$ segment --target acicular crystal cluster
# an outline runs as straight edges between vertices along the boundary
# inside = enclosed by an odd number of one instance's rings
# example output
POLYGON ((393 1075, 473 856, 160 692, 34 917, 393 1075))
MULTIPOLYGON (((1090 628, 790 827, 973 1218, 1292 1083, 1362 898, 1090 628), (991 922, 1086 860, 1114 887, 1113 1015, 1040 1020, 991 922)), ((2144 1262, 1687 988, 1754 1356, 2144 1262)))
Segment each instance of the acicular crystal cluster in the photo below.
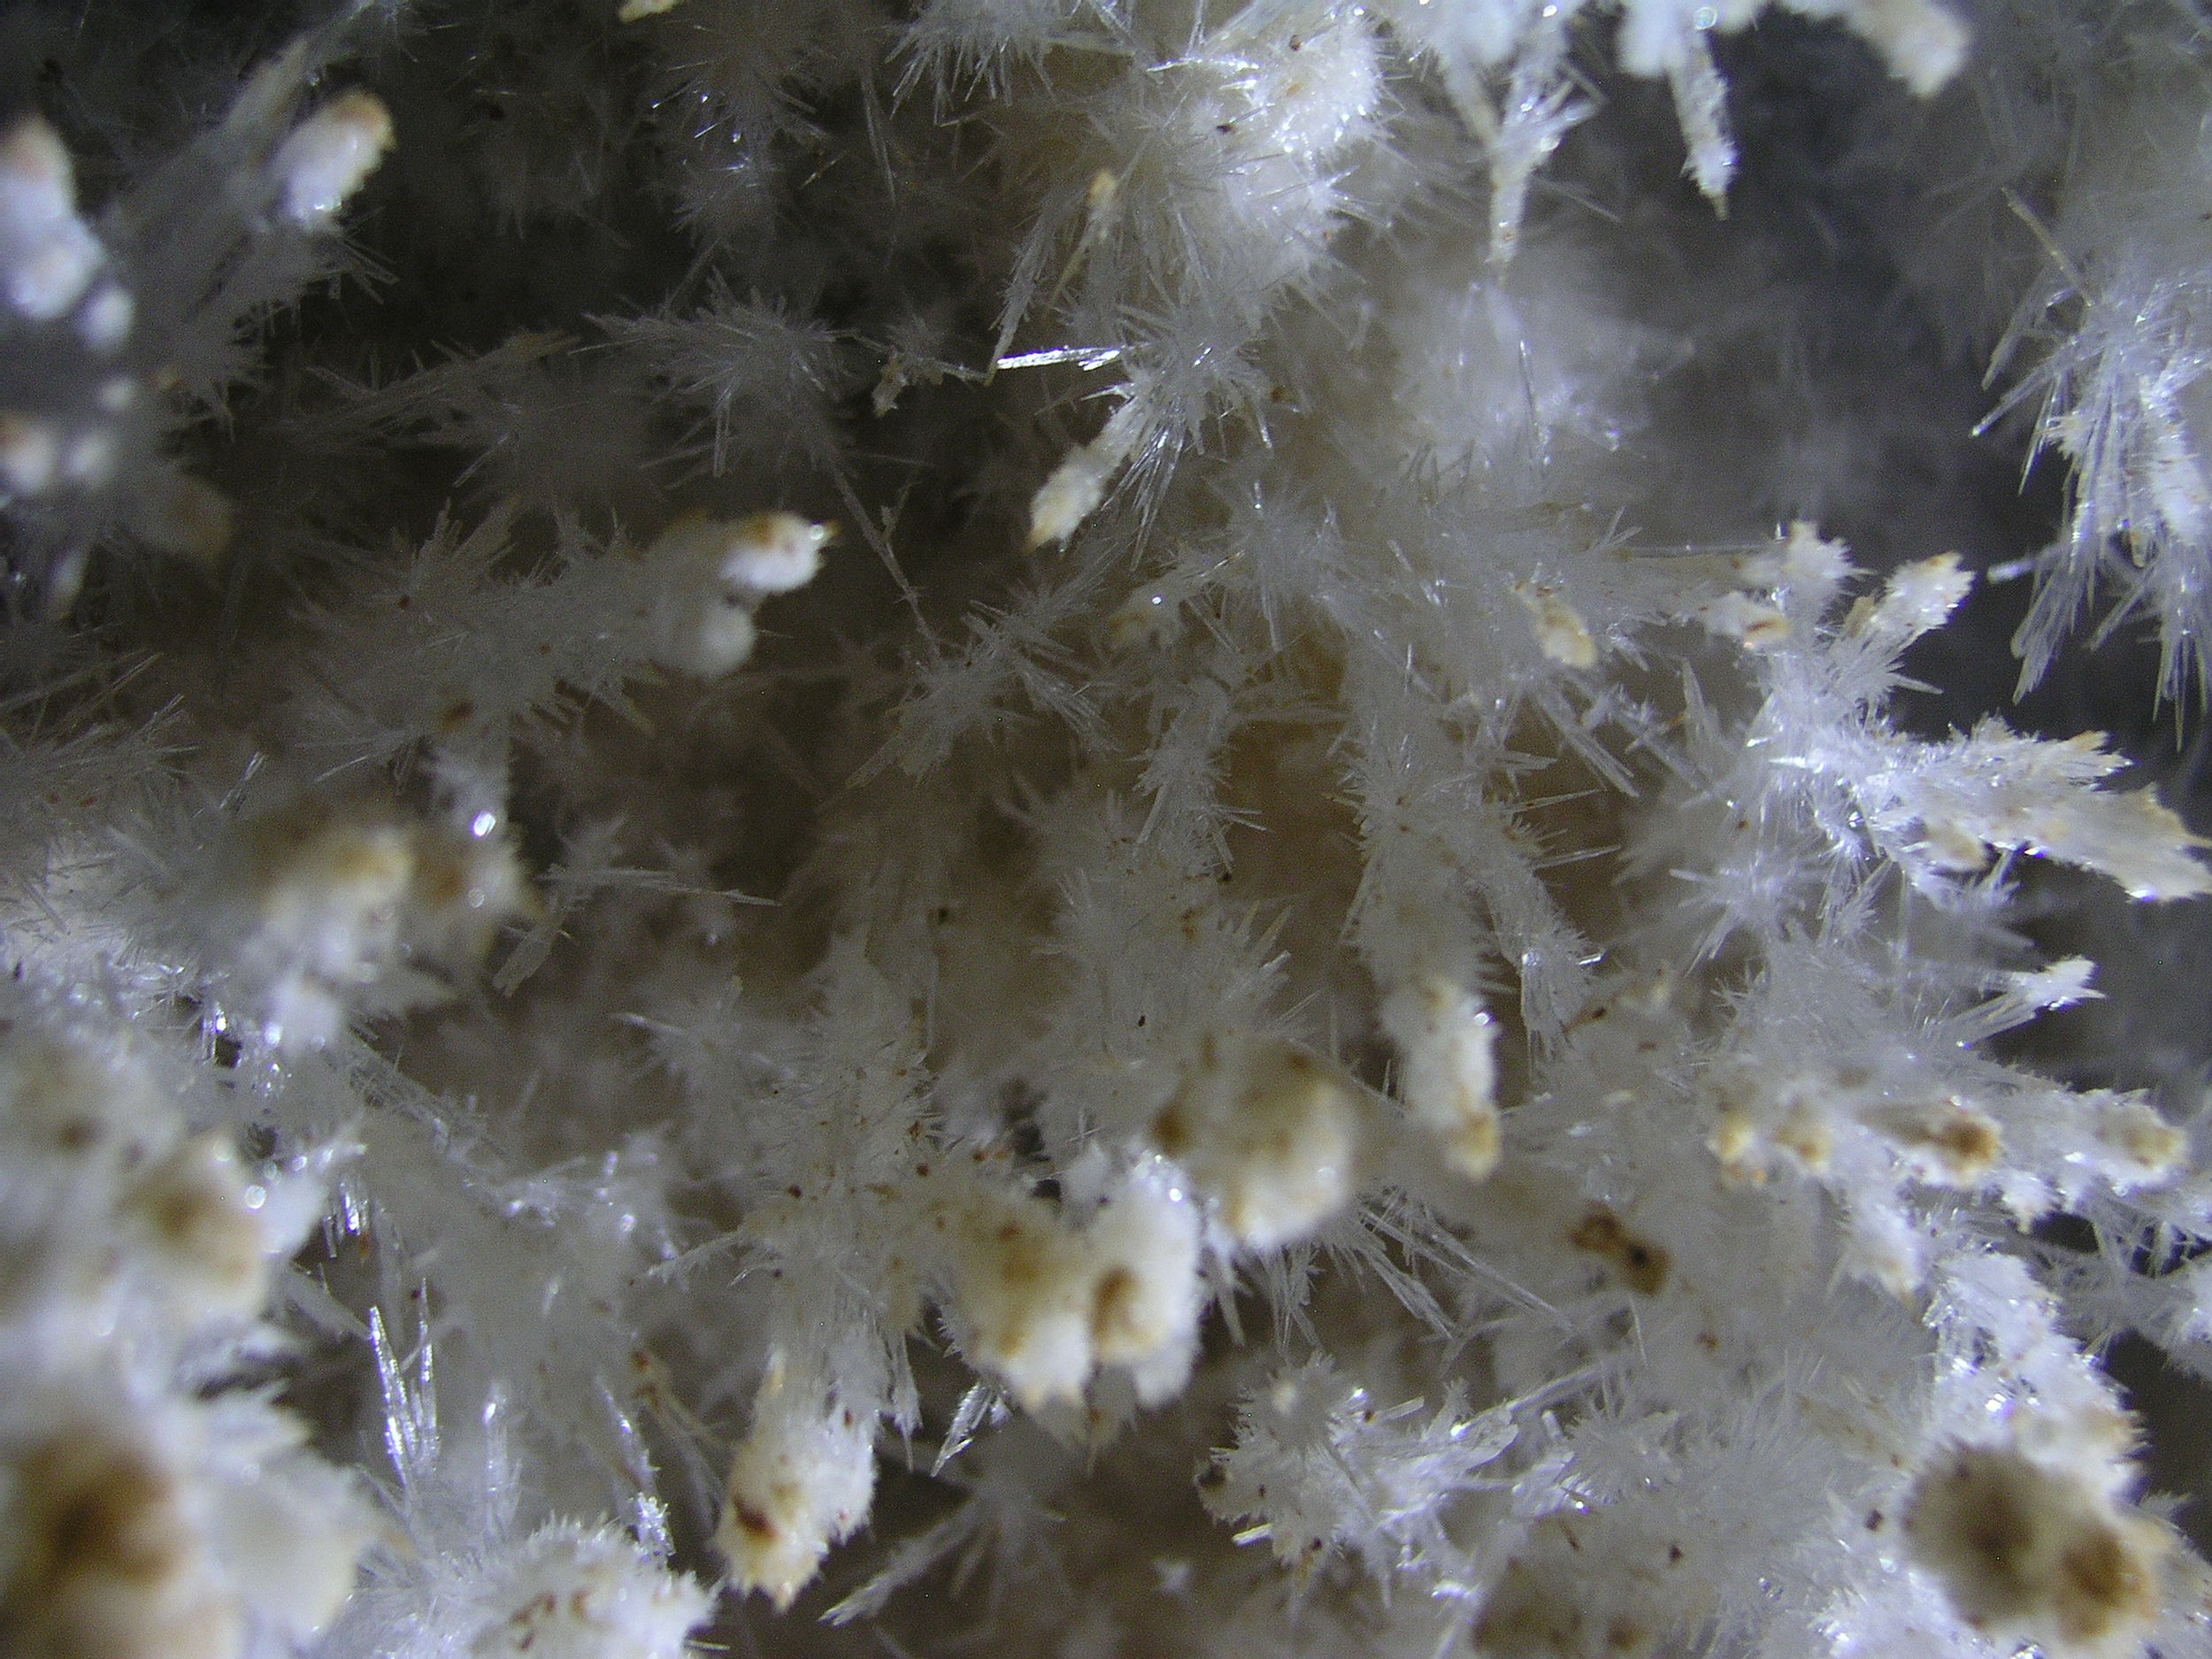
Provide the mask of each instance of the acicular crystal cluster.
POLYGON ((2212 34, 2171 0, 313 0, 238 10, 19 0, 0 33, 0 1655, 33 1659, 675 1659, 687 1652, 1499 1655, 2212 1654, 2212 1579, 2106 1360, 2124 1341, 2212 1377, 2204 962, 2203 640, 2212 626, 2212 415, 2204 391, 2212 34))

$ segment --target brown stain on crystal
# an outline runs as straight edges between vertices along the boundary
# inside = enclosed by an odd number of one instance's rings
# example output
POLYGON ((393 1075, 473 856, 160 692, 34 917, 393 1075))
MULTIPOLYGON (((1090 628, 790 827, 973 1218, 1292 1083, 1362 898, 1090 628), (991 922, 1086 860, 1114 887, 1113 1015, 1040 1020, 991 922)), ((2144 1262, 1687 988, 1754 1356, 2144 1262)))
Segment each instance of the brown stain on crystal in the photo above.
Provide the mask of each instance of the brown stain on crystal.
POLYGON ((1577 1248, 1601 1256, 1627 1287, 1640 1294, 1655 1296, 1664 1289, 1671 1270, 1671 1254, 1662 1246, 1632 1234, 1609 1207, 1594 1206, 1568 1236, 1577 1248))

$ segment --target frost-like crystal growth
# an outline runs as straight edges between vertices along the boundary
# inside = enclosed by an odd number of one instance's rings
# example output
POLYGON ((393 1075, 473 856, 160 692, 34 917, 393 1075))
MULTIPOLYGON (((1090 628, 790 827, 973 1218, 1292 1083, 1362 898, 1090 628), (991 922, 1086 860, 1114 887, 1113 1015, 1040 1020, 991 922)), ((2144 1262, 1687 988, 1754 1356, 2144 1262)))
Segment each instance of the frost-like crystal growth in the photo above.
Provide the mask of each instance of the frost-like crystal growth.
POLYGON ((2208 744, 2194 712, 2212 622, 2210 35, 2169 0, 322 0, 276 9, 20 0, 0 38, 0 1659, 672 1659, 704 1653, 1748 1659, 2212 1657, 2193 1480, 2145 1355, 2212 1379, 2208 744))

